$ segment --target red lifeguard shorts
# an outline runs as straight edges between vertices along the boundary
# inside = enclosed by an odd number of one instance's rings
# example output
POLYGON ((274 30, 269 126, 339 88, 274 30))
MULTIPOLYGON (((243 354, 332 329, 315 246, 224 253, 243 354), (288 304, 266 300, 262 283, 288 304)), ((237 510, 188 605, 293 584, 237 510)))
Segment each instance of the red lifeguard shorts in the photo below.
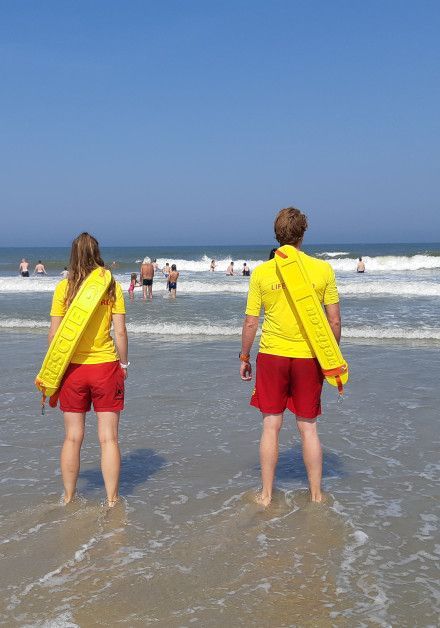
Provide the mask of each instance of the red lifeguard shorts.
POLYGON ((60 409, 64 412, 84 413, 90 410, 92 401, 95 412, 120 412, 124 406, 124 374, 119 361, 97 364, 70 364, 64 376, 61 386, 59 395, 60 409))
POLYGON ((322 371, 316 358, 294 358, 258 353, 256 363, 256 384, 251 398, 250 405, 259 408, 263 414, 281 414, 287 408, 299 417, 307 419, 314 419, 321 414, 321 396, 323 381, 322 371))

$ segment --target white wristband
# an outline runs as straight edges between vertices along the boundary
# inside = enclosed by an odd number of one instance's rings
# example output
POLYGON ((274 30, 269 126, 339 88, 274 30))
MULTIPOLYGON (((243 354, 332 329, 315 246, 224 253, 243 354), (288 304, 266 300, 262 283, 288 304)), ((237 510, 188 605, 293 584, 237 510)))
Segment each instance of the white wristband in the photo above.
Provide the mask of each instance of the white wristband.
POLYGON ((129 360, 126 365, 125 363, 124 365, 121 361, 120 364, 121 368, 126 369, 127 369, 130 364, 129 360))

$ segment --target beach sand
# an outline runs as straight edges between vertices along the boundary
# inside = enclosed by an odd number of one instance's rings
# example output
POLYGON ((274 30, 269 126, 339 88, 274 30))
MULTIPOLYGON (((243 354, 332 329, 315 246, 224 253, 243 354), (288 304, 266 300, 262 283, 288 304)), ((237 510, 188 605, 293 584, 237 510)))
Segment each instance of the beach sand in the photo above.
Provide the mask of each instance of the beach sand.
POLYGON ((324 450, 324 488, 328 498, 324 505, 311 505, 293 418, 288 412, 282 434, 276 496, 271 507, 264 511, 252 501, 259 484, 258 444, 261 423, 259 414, 247 404, 252 388, 239 380, 236 340, 131 342, 131 363, 120 437, 122 454, 121 503, 112 510, 105 509, 94 414, 89 414, 77 502, 65 508, 59 502, 62 488, 58 461, 63 432, 60 410, 40 414, 39 397, 32 384, 45 349, 45 333, 1 333, 4 360, 1 425, 1 546, 0 621, 6 625, 59 626, 129 625, 182 626, 269 626, 436 625, 438 617, 438 482, 440 466, 438 462, 437 393, 440 370, 437 350, 389 345, 345 345, 344 352, 351 365, 351 379, 343 405, 337 403, 335 390, 326 387, 320 429, 324 450))

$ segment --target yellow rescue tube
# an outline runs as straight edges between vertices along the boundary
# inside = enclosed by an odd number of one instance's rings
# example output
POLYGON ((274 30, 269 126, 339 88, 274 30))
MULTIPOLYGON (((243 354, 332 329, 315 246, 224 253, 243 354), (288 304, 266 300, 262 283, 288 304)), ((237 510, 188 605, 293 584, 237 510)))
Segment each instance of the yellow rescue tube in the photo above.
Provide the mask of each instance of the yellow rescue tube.
POLYGON ((59 388, 61 381, 76 348, 90 320, 111 282, 111 272, 100 267, 90 273, 83 282, 67 311, 50 345, 40 370, 35 380, 36 387, 43 393, 44 397, 51 397, 59 388))
POLYGON ((348 380, 348 366, 342 355, 338 344, 331 329, 326 316, 303 264, 299 252, 294 246, 285 245, 276 250, 275 259, 278 272, 285 287, 285 291, 290 305, 300 321, 307 335, 308 339, 319 362, 326 380, 330 384, 337 387, 342 394, 343 386, 348 380))

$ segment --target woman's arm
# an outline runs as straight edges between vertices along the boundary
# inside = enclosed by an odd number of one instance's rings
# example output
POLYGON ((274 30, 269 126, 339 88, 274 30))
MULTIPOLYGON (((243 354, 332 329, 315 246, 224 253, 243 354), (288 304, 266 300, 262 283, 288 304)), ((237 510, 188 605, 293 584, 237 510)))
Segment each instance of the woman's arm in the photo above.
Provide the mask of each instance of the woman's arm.
POLYGON ((51 322, 49 331, 48 336, 48 344, 50 345, 60 325, 63 318, 62 316, 51 316, 51 322))
MULTIPOLYGON (((113 314, 112 318, 114 330, 114 338, 117 350, 119 357, 121 363, 126 364, 128 363, 128 339, 125 320, 125 314, 113 314)), ((124 369, 125 377, 127 376, 127 369, 124 369)))

